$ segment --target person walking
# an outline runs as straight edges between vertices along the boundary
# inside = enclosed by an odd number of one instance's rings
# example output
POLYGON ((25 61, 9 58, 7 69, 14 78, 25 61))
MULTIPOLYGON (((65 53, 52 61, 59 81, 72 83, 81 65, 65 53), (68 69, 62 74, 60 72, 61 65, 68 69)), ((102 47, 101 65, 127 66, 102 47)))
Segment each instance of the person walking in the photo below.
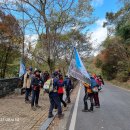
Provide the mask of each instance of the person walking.
POLYGON ((66 95, 67 99, 67 103, 70 103, 71 101, 70 96, 70 92, 72 88, 72 85, 71 80, 69 76, 65 76, 64 85, 65 85, 66 95))
POLYGON ((95 107, 100 108, 99 93, 98 95, 99 91, 98 88, 99 90, 99 86, 96 76, 92 77, 94 76, 89 77, 91 78, 91 88, 94 88, 92 89, 94 93, 94 99, 95 105, 94 103, 95 107))
POLYGON ((49 111, 48 118, 52 118, 54 115, 53 114, 53 110, 55 106, 55 104, 56 104, 58 111, 58 117, 61 118, 65 115, 63 113, 62 115, 62 110, 61 103, 58 93, 58 81, 57 74, 52 75, 55 77, 51 78, 49 74, 47 75, 45 76, 47 76, 47 80, 44 84, 43 88, 45 91, 45 92, 49 94, 50 106, 49 111))
POLYGON ((34 77, 33 77, 31 85, 32 87, 32 97, 31 106, 32 110, 34 110, 35 112, 36 108, 40 108, 40 106, 38 105, 40 90, 40 88, 42 84, 40 77, 40 74, 38 70, 37 69, 34 73, 34 77), (35 103, 35 108, 34 106, 35 103))
POLYGON ((58 87, 58 94, 61 102, 64 106, 65 108, 67 106, 66 102, 63 100, 64 88, 64 82, 63 77, 60 73, 59 78, 59 79, 57 83, 58 87))
POLYGON ((31 67, 27 69, 27 71, 24 76, 23 87, 24 89, 25 87, 25 103, 30 103, 29 97, 31 89, 31 85, 32 73, 32 68, 31 67))
POLYGON ((92 112, 94 108, 93 106, 94 106, 93 100, 94 96, 93 92, 89 84, 85 83, 83 84, 85 88, 85 95, 83 101, 84 99, 84 110, 83 108, 82 112, 92 112), (90 109, 88 109, 88 103, 87 102, 89 98, 90 100, 90 109))

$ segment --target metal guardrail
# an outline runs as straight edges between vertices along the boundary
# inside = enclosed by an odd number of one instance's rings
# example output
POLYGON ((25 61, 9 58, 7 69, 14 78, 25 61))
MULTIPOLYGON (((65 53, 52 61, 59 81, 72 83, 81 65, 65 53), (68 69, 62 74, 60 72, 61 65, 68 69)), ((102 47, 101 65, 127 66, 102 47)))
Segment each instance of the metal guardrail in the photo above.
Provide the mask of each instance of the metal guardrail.
POLYGON ((0 79, 0 97, 6 96, 7 95, 15 91, 16 88, 20 86, 21 82, 20 78, 12 78, 8 79, 0 79))

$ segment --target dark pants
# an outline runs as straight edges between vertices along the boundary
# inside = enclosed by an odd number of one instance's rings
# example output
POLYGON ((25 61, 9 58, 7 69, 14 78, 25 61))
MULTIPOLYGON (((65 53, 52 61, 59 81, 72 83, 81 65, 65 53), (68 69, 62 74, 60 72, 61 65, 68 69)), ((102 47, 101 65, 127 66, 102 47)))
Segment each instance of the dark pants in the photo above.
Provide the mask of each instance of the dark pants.
POLYGON ((63 99, 63 94, 58 94, 61 102, 64 106, 65 108, 66 106, 66 104, 64 100, 63 99))
POLYGON ((52 113, 55 105, 55 103, 58 109, 58 114, 62 114, 62 111, 60 99, 57 92, 52 92, 49 94, 50 104, 49 114, 53 114, 52 113))
POLYGON ((33 108, 35 102, 35 106, 39 105, 38 104, 39 96, 40 90, 32 90, 32 98, 31 105, 33 108))
POLYGON ((25 93, 25 101, 29 101, 30 88, 26 88, 25 93))
POLYGON ((95 93, 94 94, 94 98, 95 106, 100 106, 100 103, 98 93, 99 92, 95 93))
POLYGON ((91 107, 90 105, 90 110, 94 111, 93 110, 93 93, 88 94, 90 93, 86 93, 84 97, 84 110, 88 110, 88 105, 87 100, 90 99, 91 107))
POLYGON ((31 86, 30 89, 29 96, 31 96, 32 88, 31 86))
POLYGON ((71 100, 70 99, 70 90, 68 89, 66 89, 66 95, 68 104, 71 100))

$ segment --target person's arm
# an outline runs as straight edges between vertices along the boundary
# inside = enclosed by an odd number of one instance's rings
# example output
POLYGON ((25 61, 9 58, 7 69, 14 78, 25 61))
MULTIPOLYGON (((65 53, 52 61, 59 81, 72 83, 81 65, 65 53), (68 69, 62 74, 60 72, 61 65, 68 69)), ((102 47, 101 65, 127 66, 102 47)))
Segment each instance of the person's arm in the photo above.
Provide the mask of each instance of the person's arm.
POLYGON ((64 80, 63 83, 63 87, 66 88, 66 80, 64 80))
POLYGON ((32 79, 31 85, 33 86, 37 86, 37 84, 34 76, 32 79))
POLYGON ((103 78, 101 78, 103 86, 105 84, 103 78))
POLYGON ((27 72, 24 76, 23 84, 23 88, 26 88, 27 86, 27 72))
POLYGON ((84 87, 89 88, 90 87, 89 84, 83 83, 84 87))
POLYGON ((70 86, 72 86, 72 83, 70 79, 70 86))

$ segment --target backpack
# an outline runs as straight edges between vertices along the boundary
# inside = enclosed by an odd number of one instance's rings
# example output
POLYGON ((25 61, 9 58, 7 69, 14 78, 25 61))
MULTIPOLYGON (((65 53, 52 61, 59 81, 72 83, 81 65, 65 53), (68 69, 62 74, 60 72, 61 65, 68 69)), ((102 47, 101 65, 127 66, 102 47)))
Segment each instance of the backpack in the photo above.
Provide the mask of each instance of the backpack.
POLYGON ((44 84, 43 89, 48 93, 52 92, 53 90, 53 79, 48 79, 44 84))
POLYGON ((63 89, 64 83, 64 81, 62 80, 58 80, 58 93, 60 94, 64 93, 64 87, 63 89))
POLYGON ((91 78, 91 88, 94 93, 98 92, 98 85, 95 79, 93 78, 91 78))

